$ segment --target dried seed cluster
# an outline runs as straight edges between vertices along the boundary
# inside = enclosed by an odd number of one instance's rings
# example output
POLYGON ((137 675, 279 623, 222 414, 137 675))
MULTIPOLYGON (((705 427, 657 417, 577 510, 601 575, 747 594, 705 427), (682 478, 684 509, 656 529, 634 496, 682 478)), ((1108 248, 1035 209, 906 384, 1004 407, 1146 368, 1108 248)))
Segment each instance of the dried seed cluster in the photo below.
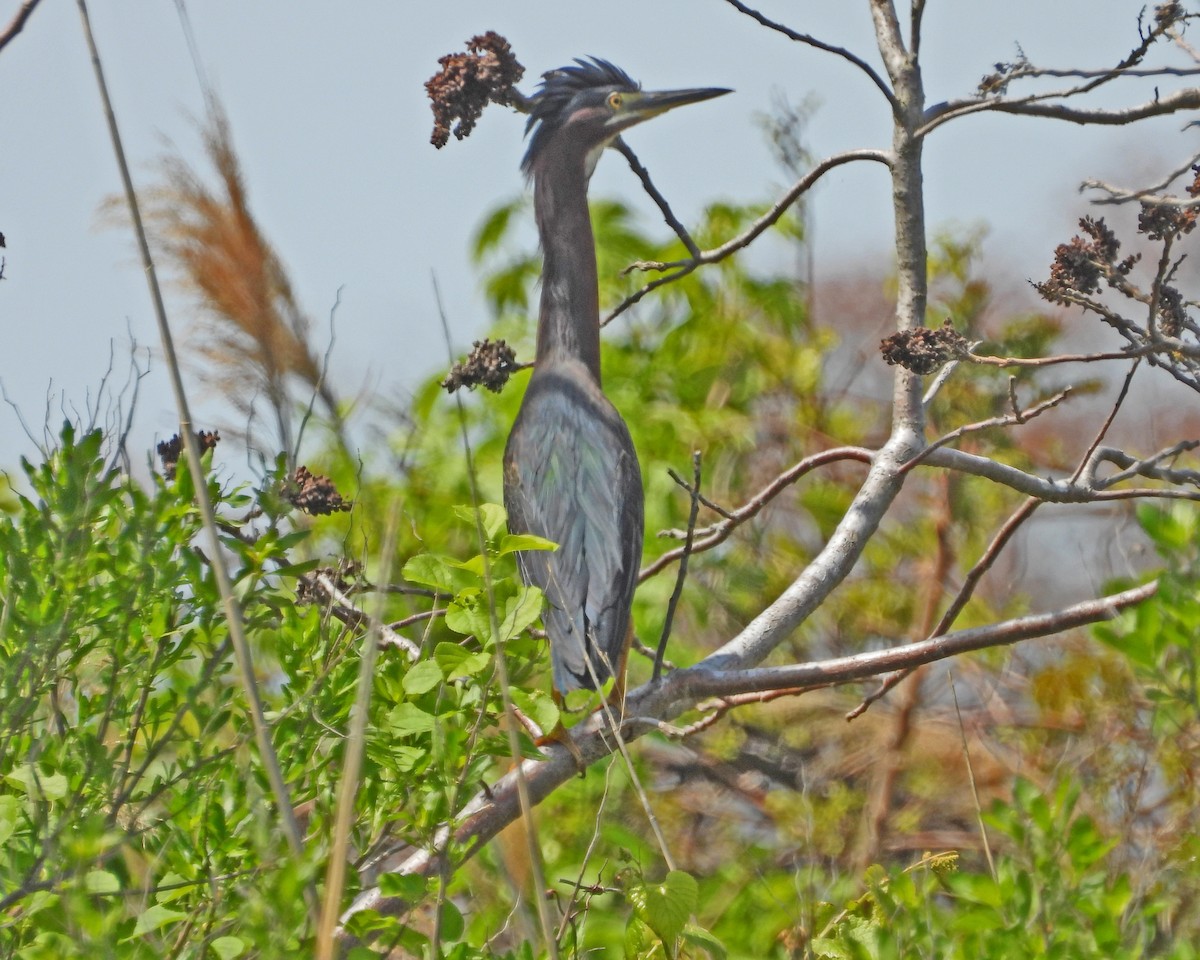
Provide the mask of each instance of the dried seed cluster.
POLYGON ((327 515, 351 510, 352 501, 346 501, 336 489, 332 481, 326 477, 312 474, 306 466, 299 466, 295 472, 293 477, 284 484, 283 496, 292 504, 309 515, 327 515))
POLYGON ((900 331, 882 340, 880 349, 884 360, 890 365, 899 365, 919 375, 931 374, 948 361, 965 357, 969 351, 969 344, 966 338, 955 330, 952 321, 947 319, 941 328, 933 329, 922 327, 900 331))
POLYGON ((1111 284, 1115 279, 1126 277, 1140 257, 1134 255, 1118 261, 1120 242, 1102 218, 1083 217, 1079 223, 1084 236, 1076 235, 1068 244, 1060 244, 1056 249, 1050 279, 1034 287, 1049 302, 1065 305, 1075 302, 1074 294, 1087 295, 1099 291, 1102 280, 1111 284))
POLYGON ((499 392, 516 369, 515 353, 502 338, 494 342, 486 340, 473 342, 473 349, 466 359, 455 364, 441 384, 450 394, 463 387, 472 388, 480 384, 493 392, 499 392))
POLYGON ((523 76, 524 68, 516 59, 507 40, 493 31, 472 38, 467 44, 468 52, 447 55, 438 60, 442 70, 425 84, 434 115, 434 128, 430 143, 439 149, 448 142, 452 124, 454 136, 459 140, 469 135, 488 101, 506 105, 512 102, 513 88, 523 76))
MULTIPOLYGON (((176 474, 177 467, 183 448, 182 439, 177 433, 170 440, 158 442, 156 449, 161 461, 164 475, 166 479, 173 480, 176 474)), ((206 431, 200 430, 196 436, 201 454, 214 449, 220 440, 219 431, 206 431)))

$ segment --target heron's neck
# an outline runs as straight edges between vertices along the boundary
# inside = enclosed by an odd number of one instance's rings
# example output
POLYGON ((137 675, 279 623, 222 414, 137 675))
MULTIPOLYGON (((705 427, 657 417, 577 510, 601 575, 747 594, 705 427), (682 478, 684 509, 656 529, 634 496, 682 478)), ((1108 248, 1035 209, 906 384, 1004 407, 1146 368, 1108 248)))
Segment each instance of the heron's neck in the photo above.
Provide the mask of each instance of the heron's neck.
POLYGON ((599 318, 598 287, 595 247, 587 201, 588 178, 583 163, 549 163, 535 171, 534 186, 535 208, 544 259, 536 354, 537 363, 567 358, 579 360, 600 383, 599 318))

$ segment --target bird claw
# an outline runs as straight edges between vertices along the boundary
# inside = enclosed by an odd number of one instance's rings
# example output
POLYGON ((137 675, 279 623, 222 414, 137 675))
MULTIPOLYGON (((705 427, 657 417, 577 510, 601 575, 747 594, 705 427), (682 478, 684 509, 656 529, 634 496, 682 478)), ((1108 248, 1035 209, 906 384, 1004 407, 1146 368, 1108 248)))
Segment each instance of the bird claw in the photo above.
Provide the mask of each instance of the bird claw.
POLYGON ((568 752, 574 760, 580 778, 584 778, 588 766, 584 759, 580 750, 569 732, 560 721, 556 727, 549 733, 535 740, 535 744, 540 747, 555 743, 561 744, 568 752))

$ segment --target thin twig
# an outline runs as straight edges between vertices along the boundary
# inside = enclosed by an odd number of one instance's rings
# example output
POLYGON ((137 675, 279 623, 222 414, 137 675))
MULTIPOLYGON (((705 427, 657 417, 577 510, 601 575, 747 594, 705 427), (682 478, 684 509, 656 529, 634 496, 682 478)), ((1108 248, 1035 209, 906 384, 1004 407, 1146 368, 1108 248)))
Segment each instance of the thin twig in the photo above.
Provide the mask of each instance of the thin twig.
MULTIPOLYGON (((1005 427, 1024 424, 1059 404, 1071 394, 1072 388, 1068 386, 1049 398, 1024 410, 1014 409, 1013 413, 965 425, 944 435, 929 445, 904 465, 902 469, 907 472, 924 462, 933 452, 966 435, 997 427, 1005 427)), ((1011 399, 1015 408, 1015 395, 1011 399)))
POLYGON ((1061 120, 1083 125, 1126 125, 1150 118, 1200 108, 1200 89, 1187 88, 1156 99, 1122 109, 1086 109, 1069 107, 1059 103, 1047 103, 1042 101, 1073 95, 1072 92, 1055 92, 1014 100, 997 99, 972 101, 946 109, 936 114, 917 131, 917 137, 924 137, 942 124, 962 116, 986 111, 1061 120))
POLYGON ((894 94, 886 82, 870 65, 847 49, 821 41, 810 35, 801 33, 768 18, 758 11, 751 8, 738 0, 726 0, 731 6, 760 24, 783 35, 792 40, 835 55, 847 61, 864 73, 880 91, 887 100, 893 111, 899 110, 899 104, 894 94))
POLYGON ((1022 358, 981 355, 971 353, 961 358, 968 362, 1000 368, 1036 368, 1069 363, 1086 363, 1130 359, 1157 353, 1179 353, 1200 355, 1200 348, 1169 341, 1160 341, 1139 346, 1132 346, 1118 351, 1057 355, 1048 357, 1022 358))
MULTIPOLYGON (((631 649, 653 662, 656 656, 656 651, 648 646, 635 635, 631 642, 631 649)), ((663 667, 669 671, 675 669, 675 665, 670 659, 663 658, 663 667)))
MULTIPOLYGON (((926 122, 916 133, 916 137, 923 137, 943 123, 955 118, 984 110, 1052 117, 1080 123, 1129 123, 1143 118, 1192 108, 1176 101, 1186 102, 1193 95, 1200 97, 1200 90, 1184 90, 1165 98, 1155 95, 1154 100, 1124 111, 1074 110, 1061 104, 1052 104, 1045 101, 1063 100, 1084 95, 1126 76, 1138 76, 1137 67, 1156 40, 1167 33, 1171 26, 1163 21, 1142 35, 1139 25, 1140 43, 1124 58, 1110 69, 1081 73, 1066 71, 1060 74, 1065 77, 1078 76, 1086 82, 1074 86, 1011 99, 1000 97, 979 97, 940 104, 926 112, 926 122), (1180 99, 1179 93, 1190 95, 1180 99)), ((1010 69, 1001 79, 1004 86, 1026 77, 1055 75, 1049 71, 1024 63, 1010 69)))
POLYGON ((1200 446, 1200 440, 1185 440, 1145 458, 1138 459, 1118 449, 1106 447, 1098 448, 1089 461, 1087 479, 1096 489, 1101 490, 1126 480, 1139 476, 1179 485, 1200 486, 1200 472, 1193 470, 1167 468, 1159 466, 1162 461, 1173 459, 1200 446), (1110 462, 1121 468, 1120 472, 1104 478, 1096 478, 1095 471, 1100 462, 1110 462))
MULTIPOLYGON (((722 512, 726 518, 712 526, 697 531, 701 538, 694 541, 690 553, 699 553, 713 548, 726 540, 736 528, 754 517, 783 490, 817 467, 844 460, 852 460, 870 464, 874 455, 873 451, 859 447, 840 447, 824 451, 804 459, 780 475, 741 507, 730 513, 722 512)), ((639 583, 663 570, 671 563, 685 555, 685 547, 680 547, 667 552, 642 569, 639 574, 639 583)), ((678 532, 668 531, 665 535, 676 536, 678 532)), ((684 532, 678 533, 679 539, 687 536, 684 532)))
MULTIPOLYGON (((930 638, 941 636, 947 632, 972 596, 977 585, 1019 528, 1044 501, 1030 496, 1001 527, 983 554, 968 573, 955 597, 937 625, 930 634, 930 638)), ((860 716, 908 677, 915 668, 907 668, 885 676, 877 688, 869 694, 853 709, 845 715, 848 721, 860 716)))
POLYGON ((680 739, 692 736, 715 724, 733 709, 747 705, 758 705, 779 699, 798 696, 821 689, 829 688, 829 683, 816 685, 755 692, 719 697, 707 702, 697 704, 697 711, 710 711, 698 720, 686 726, 675 728, 673 736, 680 739))
POLYGON ((627 297, 602 320, 601 325, 607 325, 653 290, 690 274, 700 266, 717 262, 746 247, 777 222, 790 207, 828 172, 842 165, 857 161, 871 161, 891 166, 892 156, 889 151, 873 149, 858 149, 827 157, 801 178, 765 213, 741 234, 721 245, 684 261, 643 263, 635 265, 635 269, 656 270, 667 274, 651 281, 627 297))
POLYGON ((0 51, 21 32, 33 11, 38 5, 41 0, 25 0, 10 22, 0 34, 0 51))
POLYGON ((348 626, 357 627, 366 627, 379 633, 381 644, 403 650, 410 660, 417 660, 420 655, 420 649, 417 644, 397 633, 396 629, 408 624, 402 621, 394 626, 382 623, 354 605, 349 598, 326 573, 306 575, 303 579, 312 587, 316 588, 328 598, 328 603, 325 608, 329 614, 348 626))
POLYGON ((888 671, 915 667, 952 656, 985 648, 1008 645, 1030 638, 1060 633, 1079 626, 1113 618, 1124 608, 1145 601, 1157 591, 1157 581, 1127 591, 1073 605, 1058 611, 1022 617, 994 624, 959 631, 908 644, 812 663, 730 670, 694 668, 674 673, 671 677, 685 676, 687 692, 693 696, 715 696, 807 686, 819 683, 843 683, 861 680, 888 671))
POLYGON ((1131 386, 1132 380, 1140 364, 1140 358, 1132 363, 1125 377, 1116 399, 1096 435, 1083 456, 1071 478, 1072 483, 1077 482, 1086 474, 1096 452, 1099 448, 1126 399, 1131 386))
POLYGON ((622 138, 618 137, 612 146, 625 157, 631 168, 638 177, 647 193, 654 201, 662 213, 666 222, 675 233, 693 258, 700 258, 701 251, 687 230, 677 218, 666 200, 654 184, 647 169, 643 166, 634 151, 622 138))
POLYGON ((997 873, 990 846, 979 795, 964 724, 958 698, 952 670, 947 666, 947 672, 960 734, 963 753, 966 766, 984 852, 992 878, 996 881, 997 873))
MULTIPOLYGON (((691 499, 686 538, 674 588, 669 600, 661 635, 655 656, 651 682, 657 682, 661 675, 667 642, 670 636, 676 610, 686 579, 688 560, 692 548, 699 507, 702 455, 697 449, 693 454, 693 481, 691 489, 691 499)), ((672 469, 671 473, 676 482, 681 482, 678 476, 672 469)))

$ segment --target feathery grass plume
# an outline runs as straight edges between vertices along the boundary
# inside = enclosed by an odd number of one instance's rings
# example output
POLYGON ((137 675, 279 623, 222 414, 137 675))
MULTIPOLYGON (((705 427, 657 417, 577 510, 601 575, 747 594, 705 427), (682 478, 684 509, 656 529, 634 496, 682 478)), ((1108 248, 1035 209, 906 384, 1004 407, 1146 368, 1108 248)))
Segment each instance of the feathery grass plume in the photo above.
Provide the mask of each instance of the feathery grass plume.
POLYGON ((146 193, 148 216, 156 246, 201 308, 194 329, 206 377, 220 389, 251 422, 259 399, 265 398, 275 419, 279 445, 292 457, 296 406, 290 390, 295 380, 319 397, 340 436, 343 428, 337 400, 325 379, 322 361, 310 342, 310 321, 297 302, 285 267, 253 217, 226 115, 216 102, 211 102, 208 120, 202 129, 205 151, 218 178, 212 186, 178 154, 167 155, 159 162, 164 182, 146 193))

